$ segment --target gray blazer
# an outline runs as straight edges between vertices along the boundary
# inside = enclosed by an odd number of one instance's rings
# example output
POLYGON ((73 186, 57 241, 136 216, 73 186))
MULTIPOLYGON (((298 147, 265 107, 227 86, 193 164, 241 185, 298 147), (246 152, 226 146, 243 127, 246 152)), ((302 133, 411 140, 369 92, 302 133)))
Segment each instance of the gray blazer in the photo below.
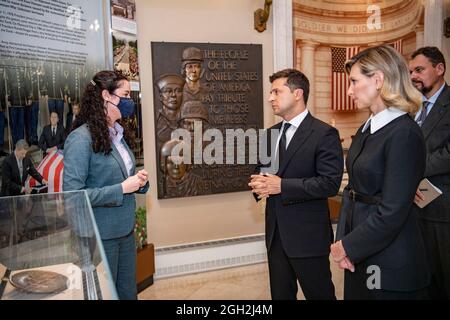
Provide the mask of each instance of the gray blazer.
MULTIPOLYGON (((112 143, 112 152, 108 156, 102 152, 98 153, 94 153, 92 146, 92 141, 91 134, 86 123, 70 133, 65 142, 64 149, 64 164, 63 191, 86 189, 89 197, 100 235, 103 240, 122 237, 127 235, 133 230, 135 222, 135 194, 123 194, 121 184, 128 176, 125 165, 118 151, 112 143)), ((132 172, 135 172, 135 159, 132 152, 128 147, 124 140, 123 141, 133 161, 133 167, 132 172)), ((148 190, 148 185, 138 191, 143 194, 148 190)))

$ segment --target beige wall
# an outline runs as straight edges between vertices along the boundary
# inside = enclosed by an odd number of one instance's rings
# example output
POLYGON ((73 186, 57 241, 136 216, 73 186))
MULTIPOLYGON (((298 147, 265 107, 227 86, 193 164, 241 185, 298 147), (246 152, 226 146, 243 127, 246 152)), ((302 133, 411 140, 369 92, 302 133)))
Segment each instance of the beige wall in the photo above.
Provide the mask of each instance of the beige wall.
MULTIPOLYGON (((237 43, 254 43, 263 45, 263 77, 265 101, 269 90, 268 76, 273 72, 273 44, 272 24, 270 19, 266 32, 259 33, 253 29, 253 11, 263 6, 264 2, 259 0, 198 0, 194 1, 178 0, 136 0, 137 9, 138 39, 143 115, 143 124, 145 167, 149 172, 151 185, 156 185, 155 135, 154 130, 153 95, 150 41, 185 42, 237 43)), ((158 247, 262 233, 264 232, 264 216, 254 200, 250 192, 241 192, 176 199, 158 200, 155 186, 147 195, 148 229, 149 241, 158 247)), ((273 118, 269 104, 265 102, 264 107, 265 126, 272 124, 273 118)))

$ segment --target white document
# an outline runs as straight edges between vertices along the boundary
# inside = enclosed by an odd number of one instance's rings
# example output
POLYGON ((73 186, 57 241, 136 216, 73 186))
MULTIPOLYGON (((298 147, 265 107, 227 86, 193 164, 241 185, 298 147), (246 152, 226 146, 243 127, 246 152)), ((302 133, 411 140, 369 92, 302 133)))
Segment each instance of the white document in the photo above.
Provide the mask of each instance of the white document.
POLYGON ((442 191, 431 183, 428 179, 424 178, 420 183, 418 188, 420 192, 421 191, 425 198, 425 200, 417 202, 415 203, 421 208, 423 208, 435 199, 441 195, 442 195, 442 191))

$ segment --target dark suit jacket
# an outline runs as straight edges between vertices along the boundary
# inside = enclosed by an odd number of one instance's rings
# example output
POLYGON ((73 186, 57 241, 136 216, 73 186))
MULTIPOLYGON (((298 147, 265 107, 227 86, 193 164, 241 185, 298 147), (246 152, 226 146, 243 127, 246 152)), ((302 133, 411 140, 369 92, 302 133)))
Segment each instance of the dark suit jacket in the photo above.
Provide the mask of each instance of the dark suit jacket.
POLYGON ((47 149, 47 148, 51 148, 55 146, 59 149, 63 149, 64 147, 65 135, 64 128, 61 124, 57 126, 56 134, 54 137, 52 134, 51 125, 48 125, 43 128, 43 130, 39 140, 39 146, 44 152, 45 153, 47 149))
POLYGON ((424 122, 422 126, 422 131, 425 139, 427 155, 426 158, 426 167, 424 175, 428 179, 444 193, 428 205, 422 209, 417 208, 421 217, 429 220, 450 222, 450 87, 446 85, 424 122))
POLYGON ((24 185, 27 178, 29 174, 41 183, 43 178, 35 168, 30 158, 27 155, 23 160, 23 170, 24 170, 21 181, 20 176, 19 170, 14 152, 7 156, 4 160, 2 168, 2 196, 12 196, 21 194, 21 190, 24 185))
MULTIPOLYGON (((333 236, 331 226, 327 198, 337 194, 341 183, 343 172, 343 154, 338 131, 327 124, 313 117, 309 113, 297 129, 289 144, 283 161, 280 165, 277 175, 282 178, 281 187, 281 194, 271 196, 267 199, 266 208, 266 246, 269 251, 276 225, 279 229, 283 247, 289 257, 311 257, 328 255, 333 236)), ((282 123, 278 124, 269 129, 276 129, 280 130, 282 123)), ((258 165, 257 171, 264 170, 262 165, 258 165)))
POLYGON ((418 184, 422 178, 425 167, 425 149, 423 137, 419 127, 408 114, 399 117, 372 134, 367 131, 362 133, 363 126, 358 130, 352 141, 346 161, 346 165, 349 176, 349 183, 344 192, 337 232, 336 240, 341 240, 349 258, 355 265, 356 271, 366 274, 368 265, 377 265, 381 270, 381 289, 396 291, 413 291, 426 287, 429 282, 429 270, 427 266, 423 240, 418 225, 417 217, 413 209, 413 201, 418 184), (354 202, 349 199, 349 188, 367 196, 379 197, 379 204, 367 204, 359 201, 354 202))
POLYGON ((73 115, 72 113, 68 113, 67 116, 65 130, 66 128, 66 134, 67 136, 70 132, 71 127, 73 123, 73 115))

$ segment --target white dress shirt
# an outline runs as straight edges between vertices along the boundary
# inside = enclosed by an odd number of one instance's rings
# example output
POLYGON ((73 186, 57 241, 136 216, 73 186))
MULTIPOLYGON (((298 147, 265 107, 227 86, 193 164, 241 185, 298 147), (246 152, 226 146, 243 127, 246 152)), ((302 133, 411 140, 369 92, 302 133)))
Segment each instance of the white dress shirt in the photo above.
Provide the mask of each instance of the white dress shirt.
POLYGON ((22 183, 23 175, 23 160, 19 160, 15 154, 16 159, 19 172, 20 176, 20 179, 22 183))
POLYGON ((111 139, 114 145, 117 149, 124 163, 127 170, 128 176, 132 175, 133 162, 129 153, 122 141, 124 128, 117 123, 116 122, 114 128, 108 127, 111 139))
POLYGON ((283 121, 278 137, 276 148, 276 154, 278 154, 278 146, 281 138, 281 134, 283 133, 284 126, 286 122, 291 124, 291 126, 287 129, 286 134, 286 150, 288 147, 290 142, 294 135, 296 131, 307 115, 309 110, 305 109, 304 111, 299 114, 289 121, 283 121))

